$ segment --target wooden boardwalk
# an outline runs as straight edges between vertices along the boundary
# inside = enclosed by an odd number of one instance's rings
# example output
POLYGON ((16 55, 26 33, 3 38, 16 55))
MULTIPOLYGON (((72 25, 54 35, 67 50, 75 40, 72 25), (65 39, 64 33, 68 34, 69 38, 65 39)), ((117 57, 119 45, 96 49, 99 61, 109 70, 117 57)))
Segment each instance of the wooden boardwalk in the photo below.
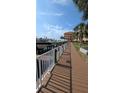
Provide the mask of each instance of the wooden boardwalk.
POLYGON ((88 64, 83 61, 83 60, 78 53, 72 44, 71 45, 71 57, 72 71, 72 89, 73 93, 88 93, 88 64))
POLYGON ((72 43, 69 43, 68 46, 68 48, 66 49, 56 65, 55 66, 47 83, 43 86, 39 92, 40 93, 88 93, 88 67, 87 63, 83 62, 82 58, 80 56, 74 47, 72 43))

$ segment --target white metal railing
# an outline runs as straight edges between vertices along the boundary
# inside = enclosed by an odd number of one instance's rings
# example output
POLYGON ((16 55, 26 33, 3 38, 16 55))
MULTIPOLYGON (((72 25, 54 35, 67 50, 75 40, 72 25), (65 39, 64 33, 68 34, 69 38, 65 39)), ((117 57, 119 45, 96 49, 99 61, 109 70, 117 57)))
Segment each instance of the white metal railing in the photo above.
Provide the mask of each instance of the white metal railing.
POLYGON ((43 82, 42 82, 46 75, 49 74, 55 65, 55 64, 59 59, 62 54, 66 48, 67 47, 67 43, 64 44, 53 49, 41 55, 38 55, 36 59, 37 60, 36 63, 36 91, 40 89, 39 88, 43 85, 43 82))
POLYGON ((88 54, 88 50, 84 49, 85 48, 80 48, 80 51, 85 54, 87 55, 88 54))

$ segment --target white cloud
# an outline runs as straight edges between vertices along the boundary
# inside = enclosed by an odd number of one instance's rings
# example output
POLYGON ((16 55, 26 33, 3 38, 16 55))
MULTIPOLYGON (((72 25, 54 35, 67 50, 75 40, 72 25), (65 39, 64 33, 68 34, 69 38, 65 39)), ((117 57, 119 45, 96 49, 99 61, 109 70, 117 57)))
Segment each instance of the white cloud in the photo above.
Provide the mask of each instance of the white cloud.
POLYGON ((51 16, 63 16, 65 14, 61 13, 52 13, 44 12, 40 12, 40 15, 44 15, 51 16))
POLYGON ((70 1, 71 0, 51 0, 52 2, 53 3, 63 5, 67 5, 70 1))
POLYGON ((45 34, 46 37, 51 38, 59 39, 61 35, 62 37, 64 34, 64 32, 72 31, 72 30, 65 28, 61 27, 63 26, 56 25, 44 24, 45 34))
POLYGON ((71 31, 69 29, 65 28, 61 27, 63 26, 56 25, 44 24, 44 28, 47 30, 52 31, 58 32, 56 33, 60 32, 71 31))
POLYGON ((66 24, 70 27, 74 26, 72 24, 68 23, 66 24))

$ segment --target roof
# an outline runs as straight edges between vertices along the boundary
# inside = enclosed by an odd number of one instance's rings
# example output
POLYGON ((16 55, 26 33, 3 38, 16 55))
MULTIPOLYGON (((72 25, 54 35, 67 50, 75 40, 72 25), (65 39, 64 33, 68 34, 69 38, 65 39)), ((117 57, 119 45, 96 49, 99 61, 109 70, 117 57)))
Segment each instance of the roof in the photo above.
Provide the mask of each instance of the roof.
POLYGON ((64 35, 69 34, 73 34, 73 32, 65 32, 64 35))

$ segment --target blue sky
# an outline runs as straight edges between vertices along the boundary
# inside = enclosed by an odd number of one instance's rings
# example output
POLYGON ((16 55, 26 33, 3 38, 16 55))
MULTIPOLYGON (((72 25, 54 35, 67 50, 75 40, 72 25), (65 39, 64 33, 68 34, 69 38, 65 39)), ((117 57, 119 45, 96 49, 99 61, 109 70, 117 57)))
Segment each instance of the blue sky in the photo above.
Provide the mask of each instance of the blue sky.
POLYGON ((36 8, 36 33, 37 37, 46 37, 54 39, 60 39, 60 36, 63 36, 64 32, 73 31, 73 28, 81 22, 82 22, 81 17, 83 13, 80 13, 74 4, 72 0, 37 0, 36 5, 37 3, 36 8))

